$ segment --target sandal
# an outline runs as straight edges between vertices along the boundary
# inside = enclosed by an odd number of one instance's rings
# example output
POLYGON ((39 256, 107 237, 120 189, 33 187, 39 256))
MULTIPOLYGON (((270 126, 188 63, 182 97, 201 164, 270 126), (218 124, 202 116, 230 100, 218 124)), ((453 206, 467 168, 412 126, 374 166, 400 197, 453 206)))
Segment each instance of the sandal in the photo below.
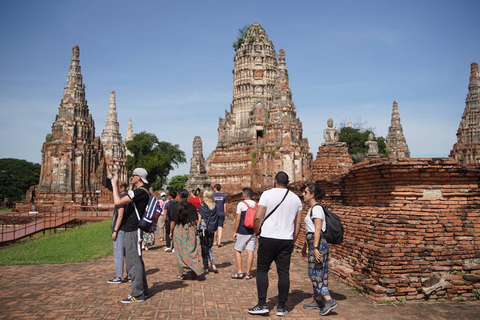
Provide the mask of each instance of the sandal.
POLYGON ((186 276, 182 274, 183 275, 177 275, 175 278, 179 280, 185 280, 186 276))
POLYGON ((246 274, 245 279, 248 280, 252 279, 253 277, 253 275, 251 274, 246 274))
POLYGON ((236 273, 232 275, 231 278, 234 279, 243 279, 245 277, 245 273, 236 273))
POLYGON ((217 267, 216 266, 212 266, 212 270, 214 273, 218 273, 219 272, 217 267))

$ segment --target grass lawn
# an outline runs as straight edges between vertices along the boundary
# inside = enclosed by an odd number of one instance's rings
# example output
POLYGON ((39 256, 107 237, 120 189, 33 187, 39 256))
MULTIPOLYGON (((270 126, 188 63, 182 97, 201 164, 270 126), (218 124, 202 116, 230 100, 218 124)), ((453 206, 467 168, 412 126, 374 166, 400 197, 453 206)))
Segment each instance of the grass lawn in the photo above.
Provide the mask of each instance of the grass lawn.
POLYGON ((21 243, 4 249, 0 249, 0 265, 52 264, 59 263, 82 262, 91 259, 97 259, 113 253, 113 248, 111 236, 111 220, 107 220, 100 222, 93 222, 85 224, 78 228, 42 237, 37 239, 26 241, 21 243))

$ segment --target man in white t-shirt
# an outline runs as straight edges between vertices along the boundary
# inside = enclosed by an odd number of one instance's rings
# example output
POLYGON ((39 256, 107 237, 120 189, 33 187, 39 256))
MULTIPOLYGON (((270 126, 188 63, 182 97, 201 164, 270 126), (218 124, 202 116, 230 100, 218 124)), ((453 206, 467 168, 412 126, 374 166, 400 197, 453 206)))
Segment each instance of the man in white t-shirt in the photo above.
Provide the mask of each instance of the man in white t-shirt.
POLYGON ((277 316, 282 316, 289 312, 284 308, 288 297, 290 283, 289 274, 291 254, 293 250, 295 241, 299 235, 302 218, 302 203, 298 196, 288 190, 287 187, 289 180, 288 176, 285 172, 281 171, 275 175, 274 189, 266 190, 262 195, 259 201, 254 220, 254 232, 259 238, 259 244, 257 256, 257 272, 256 276, 258 299, 258 304, 247 311, 251 314, 268 314, 269 310, 266 304, 268 284, 268 273, 271 264, 274 260, 277 266, 278 282, 278 297, 279 303, 277 307, 277 316))
POLYGON ((254 233, 254 229, 245 226, 245 221, 246 213, 249 207, 255 210, 256 206, 256 202, 251 199, 254 191, 248 187, 243 189, 243 195, 244 201, 239 202, 237 206, 234 233, 233 237, 235 241, 234 250, 235 248, 235 257, 237 272, 231 276, 234 279, 241 279, 245 278, 248 280, 253 277, 251 273, 254 257, 254 253, 256 246, 256 241, 257 239, 254 233), (247 261, 246 274, 243 273, 242 264, 242 252, 246 249, 247 253, 247 261))

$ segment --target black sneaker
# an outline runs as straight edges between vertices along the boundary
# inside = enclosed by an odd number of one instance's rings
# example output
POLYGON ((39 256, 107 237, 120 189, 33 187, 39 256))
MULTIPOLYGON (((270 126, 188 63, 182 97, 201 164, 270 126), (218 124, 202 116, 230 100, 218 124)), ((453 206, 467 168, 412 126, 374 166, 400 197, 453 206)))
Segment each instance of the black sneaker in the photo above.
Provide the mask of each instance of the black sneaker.
POLYGON ((131 282, 131 278, 127 276, 122 280, 123 283, 130 282, 131 282))
POLYGON ((276 315, 279 316, 283 316, 287 314, 288 312, 285 307, 281 307, 279 306, 277 307, 277 311, 276 315))
POLYGON ((324 316, 328 314, 332 310, 338 307, 338 303, 333 299, 330 299, 332 300, 327 301, 324 308, 320 310, 320 315, 324 316))
POLYGON ((128 298, 122 300, 121 302, 126 304, 133 303, 137 303, 144 302, 144 299, 142 298, 137 298, 130 296, 126 297, 128 298))
POLYGON ((122 283, 122 279, 119 277, 114 277, 113 279, 109 280, 107 280, 107 283, 112 284, 118 284, 122 283))
POLYGON ((269 313, 269 309, 268 309, 267 305, 258 305, 258 304, 252 308, 249 308, 248 311, 251 314, 257 315, 258 314, 267 314, 269 313))

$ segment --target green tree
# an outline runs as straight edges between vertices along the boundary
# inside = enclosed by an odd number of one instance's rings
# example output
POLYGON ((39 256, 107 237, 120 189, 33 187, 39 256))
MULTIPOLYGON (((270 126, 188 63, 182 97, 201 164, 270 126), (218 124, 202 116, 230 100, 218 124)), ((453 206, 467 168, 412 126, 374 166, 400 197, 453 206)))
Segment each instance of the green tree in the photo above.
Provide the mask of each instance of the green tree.
POLYGON ((158 138, 153 134, 144 131, 134 135, 133 139, 127 142, 126 145, 128 149, 134 156, 127 156, 126 166, 130 173, 137 167, 141 167, 147 170, 149 183, 153 189, 160 189, 166 181, 167 176, 174 168, 175 165, 177 168, 179 164, 186 162, 185 153, 179 149, 179 145, 172 145, 171 143, 163 141, 158 141, 158 138))
MULTIPOLYGON (((362 161, 368 151, 368 147, 364 144, 368 139, 369 134, 374 132, 370 130, 362 130, 358 128, 348 127, 344 127, 340 129, 339 137, 339 141, 347 143, 349 153, 356 164, 361 161, 362 161)), ((389 154, 386 146, 385 139, 382 137, 375 138, 374 134, 374 139, 378 144, 379 153, 385 157, 389 154)))
POLYGON ((185 175, 181 175, 173 176, 168 182, 166 190, 173 190, 177 191, 183 189, 185 186, 188 179, 188 175, 186 174, 185 175))
POLYGON ((31 186, 38 184, 41 167, 39 163, 32 163, 24 160, 9 158, 0 159, 0 199, 2 200, 8 198, 11 204, 24 199, 27 191, 31 186))

